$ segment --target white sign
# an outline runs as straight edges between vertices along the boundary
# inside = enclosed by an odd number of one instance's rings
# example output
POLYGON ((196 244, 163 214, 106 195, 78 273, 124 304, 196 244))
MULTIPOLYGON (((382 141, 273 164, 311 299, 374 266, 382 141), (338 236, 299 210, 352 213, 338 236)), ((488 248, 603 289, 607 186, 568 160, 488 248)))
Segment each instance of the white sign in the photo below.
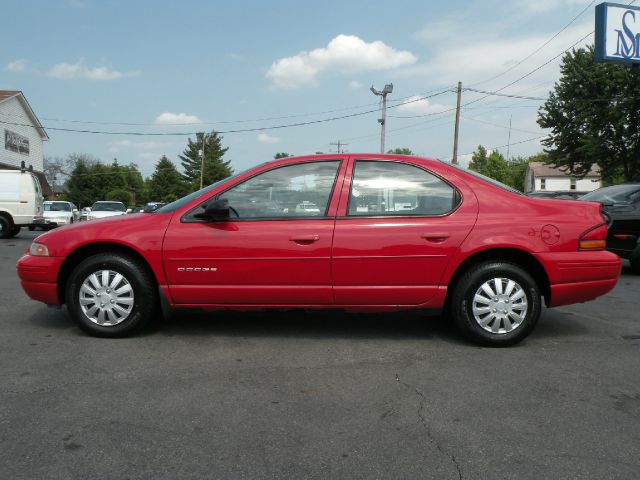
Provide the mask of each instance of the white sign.
POLYGON ((640 8, 624 5, 608 3, 602 3, 596 7, 595 61, 606 61, 640 63, 640 8))

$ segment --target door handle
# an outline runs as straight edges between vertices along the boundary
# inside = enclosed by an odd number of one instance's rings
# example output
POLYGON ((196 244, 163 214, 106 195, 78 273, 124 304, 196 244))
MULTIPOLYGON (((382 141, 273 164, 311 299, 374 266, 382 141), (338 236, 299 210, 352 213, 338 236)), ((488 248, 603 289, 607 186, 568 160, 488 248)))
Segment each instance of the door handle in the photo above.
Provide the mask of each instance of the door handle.
POLYGON ((423 233, 420 237, 430 242, 436 243, 440 243, 443 242, 449 238, 451 236, 447 233, 441 232, 437 232, 431 233, 423 233))
POLYGON ((317 241, 320 239, 320 235, 314 234, 310 235, 305 235, 295 236, 290 238, 290 241, 297 243, 312 243, 317 241))

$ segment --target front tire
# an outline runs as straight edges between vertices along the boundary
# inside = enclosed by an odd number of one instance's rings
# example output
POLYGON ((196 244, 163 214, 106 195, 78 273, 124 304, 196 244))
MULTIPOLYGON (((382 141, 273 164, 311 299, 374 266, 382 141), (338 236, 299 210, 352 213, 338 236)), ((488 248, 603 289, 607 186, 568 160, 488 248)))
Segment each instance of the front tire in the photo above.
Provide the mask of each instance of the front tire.
POLYGON ((529 335, 537 323, 541 313, 541 296, 539 287, 533 278, 519 266, 508 262, 494 261, 479 264, 465 273, 454 287, 451 303, 451 309, 455 324, 466 337, 475 343, 490 347, 504 347, 513 345, 521 341, 529 335))
POLYGON ((81 329, 94 336, 115 338, 129 336, 141 330, 157 313, 158 302, 155 278, 144 263, 127 255, 104 253, 91 256, 80 263, 72 272, 66 287, 66 301, 68 310, 71 316, 81 329))

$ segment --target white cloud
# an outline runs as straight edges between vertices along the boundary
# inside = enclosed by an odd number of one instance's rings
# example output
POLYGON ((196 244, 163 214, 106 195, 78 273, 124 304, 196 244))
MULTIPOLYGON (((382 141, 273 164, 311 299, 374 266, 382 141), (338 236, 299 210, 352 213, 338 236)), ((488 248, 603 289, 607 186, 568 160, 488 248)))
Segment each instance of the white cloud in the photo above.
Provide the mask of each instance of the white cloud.
POLYGON ((19 73, 24 72, 28 70, 29 66, 27 61, 23 59, 19 59, 12 62, 9 62, 5 68, 5 70, 11 71, 12 72, 19 73))
POLYGON ((397 107, 398 112, 417 114, 430 113, 438 113, 453 108, 449 106, 441 104, 433 104, 427 99, 423 98, 420 96, 413 96, 403 101, 404 104, 397 107))
POLYGON ((258 141, 264 143, 268 143, 272 144, 280 142, 280 138, 274 137, 264 133, 260 133, 257 137, 258 141))
POLYGON ((275 86, 285 88, 297 88, 310 85, 317 85, 317 76, 321 73, 334 70, 345 71, 350 73, 374 70, 387 70, 414 63, 418 59, 410 51, 399 51, 380 41, 368 43, 356 36, 341 34, 330 41, 327 47, 315 49, 309 52, 303 51, 294 56, 282 58, 274 62, 269 69, 266 76, 273 81, 275 86))
POLYGON ((96 67, 92 68, 88 67, 84 64, 84 59, 80 59, 79 61, 73 64, 64 62, 56 64, 47 71, 46 75, 53 78, 62 79, 86 79, 94 81, 104 81, 115 80, 127 77, 131 77, 139 75, 138 71, 122 72, 117 70, 113 70, 106 67, 96 67))
POLYGON ((354 89, 358 89, 362 87, 362 83, 356 80, 352 80, 349 84, 349 88, 354 89))
POLYGON ((160 125, 181 125, 202 123, 198 117, 194 115, 189 115, 185 113, 178 113, 164 112, 158 116, 155 120, 155 124, 160 125))
MULTIPOLYGON (((467 85, 488 79, 506 70, 537 49, 552 36, 552 32, 540 32, 521 34, 502 32, 490 25, 486 25, 468 31, 453 25, 448 19, 427 26, 415 34, 415 38, 424 42, 434 52, 427 62, 405 68, 398 72, 398 76, 427 78, 441 85, 452 85, 459 80, 463 80, 467 85), (449 48, 451 44, 465 45, 465 48, 449 48)), ((568 28, 551 43, 503 77, 496 80, 493 85, 498 87, 532 70, 557 54, 593 29, 591 23, 585 22, 568 28)), ((562 58, 559 58, 536 73, 536 79, 557 78, 557 65, 562 58)), ((588 36, 579 47, 589 43, 593 40, 588 36)))
POLYGON ((245 58, 241 55, 233 52, 229 52, 228 54, 227 52, 227 57, 233 60, 242 60, 245 58))

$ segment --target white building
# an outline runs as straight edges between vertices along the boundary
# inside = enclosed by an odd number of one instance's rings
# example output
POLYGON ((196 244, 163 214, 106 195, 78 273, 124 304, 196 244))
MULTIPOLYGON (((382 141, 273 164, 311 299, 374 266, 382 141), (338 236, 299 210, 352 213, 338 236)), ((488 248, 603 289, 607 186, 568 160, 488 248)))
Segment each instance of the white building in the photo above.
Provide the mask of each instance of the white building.
POLYGON ((573 177, 570 173, 542 162, 529 162, 525 176, 525 193, 551 191, 551 192, 562 191, 567 191, 590 192, 602 186, 599 167, 594 165, 588 174, 582 178, 573 177))
POLYGON ((21 91, 12 91, 0 90, 0 169, 18 169, 22 167, 31 168, 38 177, 46 197, 53 193, 44 175, 43 154, 43 142, 50 139, 21 91))

